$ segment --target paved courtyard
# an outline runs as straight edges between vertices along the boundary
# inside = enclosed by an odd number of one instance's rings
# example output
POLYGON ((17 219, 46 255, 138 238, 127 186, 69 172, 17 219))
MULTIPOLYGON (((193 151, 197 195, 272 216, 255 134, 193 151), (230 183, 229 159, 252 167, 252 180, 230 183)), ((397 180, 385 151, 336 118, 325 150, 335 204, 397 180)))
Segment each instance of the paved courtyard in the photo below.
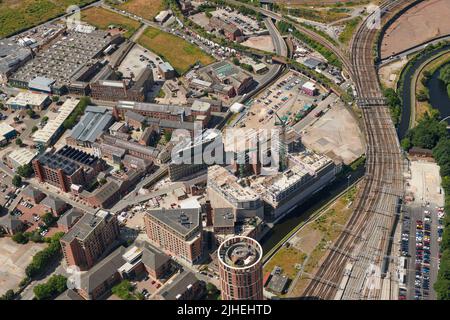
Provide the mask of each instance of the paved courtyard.
POLYGON ((39 251, 40 251, 46 247, 45 243, 38 244, 30 242, 30 243, 24 245, 16 243, 9 238, 0 238, 0 295, 2 295, 9 289, 16 289, 21 280, 25 277, 25 269, 31 261, 33 256, 39 251))

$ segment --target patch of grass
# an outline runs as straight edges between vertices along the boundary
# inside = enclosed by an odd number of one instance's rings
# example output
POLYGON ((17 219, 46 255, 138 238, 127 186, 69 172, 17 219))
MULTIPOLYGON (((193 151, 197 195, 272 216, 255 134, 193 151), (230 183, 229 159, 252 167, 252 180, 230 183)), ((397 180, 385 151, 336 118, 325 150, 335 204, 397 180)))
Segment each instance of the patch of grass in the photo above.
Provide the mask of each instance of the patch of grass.
POLYGON ((343 19, 349 17, 349 14, 342 11, 330 9, 331 10, 319 10, 311 9, 304 7, 300 8, 295 8, 288 10, 288 13, 293 16, 305 19, 323 23, 328 23, 343 19))
POLYGON ((149 20, 153 19, 160 11, 164 10, 165 6, 163 0, 128 0, 121 4, 113 5, 117 8, 131 13, 149 20))
POLYGON ((345 23, 345 25, 344 29, 340 35, 339 36, 339 41, 344 44, 348 44, 350 41, 355 31, 355 30, 361 21, 362 19, 361 17, 357 17, 355 18, 350 20, 345 23))
POLYGON ((68 6, 73 5, 83 6, 93 2, 96 0, 14 0, 4 0, 0 2, 0 38, 9 36, 18 32, 32 27, 63 14, 64 14, 68 6))
POLYGON ((155 28, 148 27, 138 40, 139 44, 152 51, 167 61, 173 66, 177 73, 181 75, 188 71, 195 63, 199 62, 203 65, 207 65, 215 61, 214 58, 204 53, 201 49, 179 37, 178 37, 155 28))
POLYGON ((100 29, 106 30, 111 25, 122 28, 126 31, 124 35, 127 38, 131 37, 136 31, 140 26, 139 22, 126 17, 106 9, 102 8, 93 7, 88 9, 81 12, 81 19, 86 22, 100 29))
POLYGON ((265 266, 263 270, 264 274, 273 270, 276 265, 282 268, 282 272, 292 279, 294 278, 298 271, 295 267, 297 263, 302 265, 306 258, 306 254, 299 250, 291 246, 288 248, 284 245, 269 261, 265 266))

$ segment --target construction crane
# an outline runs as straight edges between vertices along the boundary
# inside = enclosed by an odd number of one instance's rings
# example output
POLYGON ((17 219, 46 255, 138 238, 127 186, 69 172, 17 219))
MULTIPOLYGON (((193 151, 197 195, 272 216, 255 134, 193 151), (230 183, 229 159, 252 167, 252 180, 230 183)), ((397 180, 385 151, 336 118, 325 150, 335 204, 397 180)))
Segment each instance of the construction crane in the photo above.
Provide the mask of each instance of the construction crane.
MULTIPOLYGON (((282 172, 288 167, 287 165, 286 144, 286 128, 287 120, 288 119, 284 120, 280 117, 276 111, 274 111, 274 113, 279 120, 280 121, 279 125, 281 125, 281 133, 279 151, 280 154, 279 171, 282 172)), ((276 121, 274 125, 277 125, 276 121)))

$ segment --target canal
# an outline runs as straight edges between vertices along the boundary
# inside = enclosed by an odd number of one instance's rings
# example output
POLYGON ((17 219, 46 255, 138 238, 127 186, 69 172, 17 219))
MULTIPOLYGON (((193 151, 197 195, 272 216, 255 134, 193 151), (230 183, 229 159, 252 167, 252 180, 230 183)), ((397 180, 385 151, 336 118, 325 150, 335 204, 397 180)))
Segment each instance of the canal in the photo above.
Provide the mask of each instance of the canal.
MULTIPOLYGON (((442 119, 446 118, 450 116, 450 99, 448 95, 446 86, 439 78, 440 70, 445 66, 443 65, 433 73, 433 74, 427 85, 429 90, 430 98, 430 103, 434 109, 440 110, 439 111, 442 119)), ((446 120, 450 124, 450 120, 446 120)))
MULTIPOLYGON (((423 55, 413 63, 410 68, 406 70, 403 79, 404 79, 402 95, 402 100, 403 104, 401 118, 397 131, 399 138, 402 139, 406 134, 410 126, 412 101, 411 100, 411 86, 414 74, 427 60, 439 54, 450 50, 450 43, 440 48, 430 51, 423 55)), ((430 102, 432 106, 440 112, 442 119, 450 115, 450 100, 448 97, 446 89, 442 82, 438 79, 440 68, 433 75, 428 84, 428 88, 430 92, 430 102)))
POLYGON ((364 175, 365 168, 361 165, 353 172, 349 173, 350 177, 351 178, 347 179, 348 175, 338 180, 314 195, 305 202, 292 211, 284 218, 280 221, 276 223, 273 227, 260 241, 264 254, 270 250, 277 244, 291 231, 302 222, 307 220, 311 215, 344 190, 350 185, 351 185, 364 175))

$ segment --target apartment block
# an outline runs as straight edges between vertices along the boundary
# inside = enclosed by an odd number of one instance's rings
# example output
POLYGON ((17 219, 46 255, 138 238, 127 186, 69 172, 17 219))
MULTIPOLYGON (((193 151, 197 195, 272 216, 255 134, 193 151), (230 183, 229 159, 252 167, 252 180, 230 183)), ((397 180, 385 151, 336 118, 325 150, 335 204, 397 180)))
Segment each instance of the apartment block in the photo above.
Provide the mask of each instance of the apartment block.
POLYGON ((118 237, 120 233, 118 222, 116 216, 107 211, 100 210, 94 214, 87 213, 82 217, 78 221, 60 240, 66 264, 69 266, 74 265, 78 266, 82 270, 87 270, 91 268, 108 248, 118 237))

